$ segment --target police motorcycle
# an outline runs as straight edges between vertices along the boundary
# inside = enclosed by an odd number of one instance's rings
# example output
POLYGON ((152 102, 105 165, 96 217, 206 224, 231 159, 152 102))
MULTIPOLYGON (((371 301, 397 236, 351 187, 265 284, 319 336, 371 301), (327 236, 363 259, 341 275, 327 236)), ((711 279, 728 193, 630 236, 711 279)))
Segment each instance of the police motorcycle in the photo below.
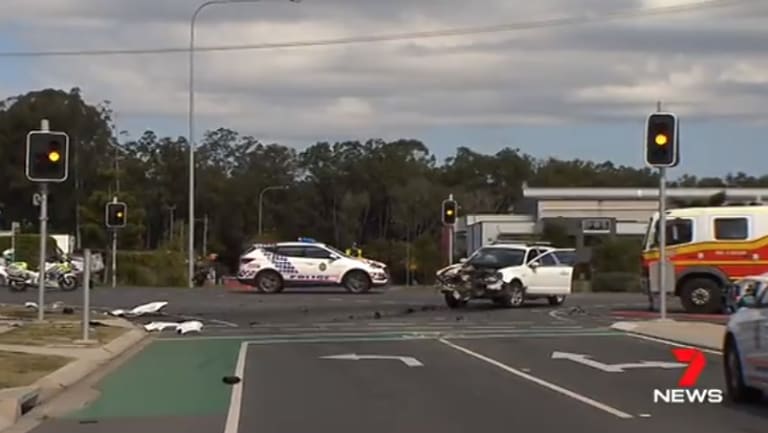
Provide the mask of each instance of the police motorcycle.
MULTIPOLYGON (((79 285, 79 279, 71 260, 68 256, 64 256, 45 263, 45 271, 43 275, 46 288, 58 288, 64 291, 72 291, 77 289, 79 285)), ((11 291, 16 292, 22 292, 31 287, 38 287, 40 275, 40 273, 30 270, 27 262, 12 262, 13 252, 6 250, 3 254, 5 260, 10 263, 6 268, 6 281, 11 291)))

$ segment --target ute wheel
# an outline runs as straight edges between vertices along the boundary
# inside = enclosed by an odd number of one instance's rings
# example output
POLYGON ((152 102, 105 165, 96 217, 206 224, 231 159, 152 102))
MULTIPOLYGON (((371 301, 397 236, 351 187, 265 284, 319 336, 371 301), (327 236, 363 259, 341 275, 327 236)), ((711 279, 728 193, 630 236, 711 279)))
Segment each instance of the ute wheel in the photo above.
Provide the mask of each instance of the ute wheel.
POLYGON ((727 395, 733 402, 740 403, 752 403, 760 401, 763 396, 760 390, 747 386, 744 382, 739 353, 733 338, 729 335, 727 338, 724 351, 724 369, 727 395))
POLYGON ((368 274, 359 270, 349 271, 343 278, 342 283, 343 287, 349 292, 355 294, 361 294, 370 291, 372 284, 371 280, 368 274))
POLYGON ((561 305, 565 302, 566 296, 562 295, 558 295, 554 296, 551 296, 547 297, 549 305, 553 306, 557 306, 561 305))
POLYGON ((522 284, 518 281, 512 281, 512 282, 504 285, 503 292, 495 301, 498 304, 507 308, 519 308, 525 303, 525 293, 522 284))
POLYGON ((694 278, 684 283, 680 291, 681 302, 686 312, 698 314, 714 314, 719 313, 723 310, 722 301, 722 294, 723 290, 717 282, 708 278, 694 278))
POLYGON ((456 309, 461 308, 467 305, 467 300, 461 299, 462 298, 457 299, 453 293, 444 293, 444 296, 446 304, 450 309, 456 309))
POLYGON ((261 272, 256 276, 255 281, 256 288, 261 292, 269 294, 273 294, 282 292, 284 288, 284 284, 282 276, 278 272, 270 270, 266 270, 261 272))

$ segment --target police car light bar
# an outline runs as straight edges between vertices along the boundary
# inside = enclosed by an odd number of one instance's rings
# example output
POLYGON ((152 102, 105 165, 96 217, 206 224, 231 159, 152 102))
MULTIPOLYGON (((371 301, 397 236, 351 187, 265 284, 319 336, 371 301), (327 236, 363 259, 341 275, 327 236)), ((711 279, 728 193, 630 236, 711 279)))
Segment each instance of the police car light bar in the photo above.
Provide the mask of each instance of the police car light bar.
POLYGON ((298 240, 298 242, 311 243, 317 243, 317 241, 315 239, 306 237, 299 237, 298 240))

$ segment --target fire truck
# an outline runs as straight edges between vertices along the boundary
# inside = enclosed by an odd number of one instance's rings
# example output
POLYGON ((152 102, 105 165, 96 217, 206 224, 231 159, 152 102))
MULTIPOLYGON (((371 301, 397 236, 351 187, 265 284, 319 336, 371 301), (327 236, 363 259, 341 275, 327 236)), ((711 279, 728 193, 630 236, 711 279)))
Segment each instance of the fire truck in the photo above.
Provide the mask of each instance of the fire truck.
MULTIPOLYGON (((723 312, 726 287, 733 281, 744 277, 768 272, 768 205, 752 205, 709 207, 698 207, 674 209, 666 211, 666 229, 667 259, 674 270, 674 287, 667 287, 668 294, 679 297, 686 313, 711 314, 723 312)), ((649 281, 651 267, 657 266, 659 259, 658 237, 659 217, 657 212, 650 221, 644 242, 642 261, 646 292, 653 308, 653 297, 658 295, 658 285, 649 281)))

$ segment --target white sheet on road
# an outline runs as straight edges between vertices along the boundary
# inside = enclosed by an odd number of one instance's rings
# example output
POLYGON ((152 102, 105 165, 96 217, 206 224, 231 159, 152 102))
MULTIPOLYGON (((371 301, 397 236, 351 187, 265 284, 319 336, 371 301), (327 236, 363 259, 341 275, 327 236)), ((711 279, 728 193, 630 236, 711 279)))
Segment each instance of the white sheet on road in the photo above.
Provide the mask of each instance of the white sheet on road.
POLYGON ((136 317, 148 314, 153 314, 157 313, 169 304, 167 301, 156 301, 134 307, 133 309, 127 311, 122 309, 117 309, 110 312, 111 315, 120 317, 124 316, 131 317, 136 317))
POLYGON ((183 335, 192 332, 202 332, 203 323, 199 321, 187 321, 183 322, 152 322, 143 326, 147 332, 159 331, 161 332, 170 328, 183 335))

